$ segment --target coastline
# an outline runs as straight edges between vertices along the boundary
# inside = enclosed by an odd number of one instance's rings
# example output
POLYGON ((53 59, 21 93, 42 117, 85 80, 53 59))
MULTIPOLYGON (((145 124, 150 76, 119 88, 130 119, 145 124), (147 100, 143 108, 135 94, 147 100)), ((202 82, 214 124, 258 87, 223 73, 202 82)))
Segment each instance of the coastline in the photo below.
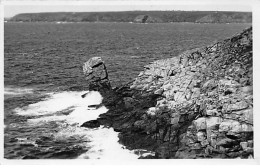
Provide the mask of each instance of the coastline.
MULTIPOLYGON (((252 72, 252 28, 248 28, 241 33, 225 40, 202 48, 190 50, 183 53, 177 57, 156 61, 144 67, 144 71, 140 73, 133 83, 118 88, 91 88, 99 91, 104 98, 102 104, 110 110, 106 114, 101 114, 95 122, 95 127, 102 125, 114 128, 119 134, 120 143, 131 149, 136 149, 141 148, 155 152, 155 158, 253 158, 253 123, 252 72)), ((92 122, 87 122, 82 125, 88 127, 93 127, 92 122)), ((103 81, 98 81, 102 84, 103 81)))

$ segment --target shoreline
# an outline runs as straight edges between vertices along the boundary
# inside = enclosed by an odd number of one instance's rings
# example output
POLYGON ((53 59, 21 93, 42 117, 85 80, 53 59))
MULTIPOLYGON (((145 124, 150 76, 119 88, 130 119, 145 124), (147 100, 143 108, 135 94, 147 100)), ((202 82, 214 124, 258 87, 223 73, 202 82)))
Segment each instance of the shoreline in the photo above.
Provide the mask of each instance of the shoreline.
MULTIPOLYGON (((248 28, 241 33, 225 40, 202 48, 190 50, 183 53, 177 57, 156 61, 144 67, 144 71, 141 72, 135 80, 133 84, 119 88, 113 89, 99 87, 97 83, 103 84, 109 81, 96 81, 96 85, 91 85, 90 89, 98 90, 104 98, 103 104, 110 110, 107 113, 100 115, 96 125, 103 125, 114 128, 114 130, 119 132, 119 141, 129 149, 142 148, 156 152, 155 158, 252 158, 253 152, 252 143, 253 145, 252 104, 250 103, 252 100, 252 64, 252 28, 248 28), (235 76, 241 73, 246 74, 245 82, 235 76), (243 65, 238 72, 234 71, 237 67, 236 60, 243 65), (236 116, 238 112, 241 116, 236 116), (228 58, 224 56, 228 54, 228 58)), ((82 125, 86 127, 91 126, 92 122, 87 122, 82 125)))

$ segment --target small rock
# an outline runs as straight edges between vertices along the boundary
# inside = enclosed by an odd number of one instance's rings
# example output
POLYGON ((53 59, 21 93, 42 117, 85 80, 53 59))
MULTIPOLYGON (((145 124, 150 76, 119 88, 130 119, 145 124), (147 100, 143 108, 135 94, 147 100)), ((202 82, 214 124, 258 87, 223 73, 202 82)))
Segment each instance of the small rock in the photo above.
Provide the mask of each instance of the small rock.
POLYGON ((161 88, 157 90, 153 93, 155 94, 160 95, 162 95, 162 94, 164 90, 161 88))
POLYGON ((218 129, 218 127, 222 121, 223 119, 219 117, 208 117, 210 118, 206 118, 206 125, 208 129, 218 129))
POLYGON ((217 110, 218 109, 213 109, 211 110, 207 109, 206 111, 206 115, 211 116, 217 116, 219 114, 217 110))
POLYGON ((143 71, 139 73, 138 77, 142 76, 143 74, 144 76, 144 72, 143 71))
POLYGON ((197 131, 206 130, 207 126, 206 123, 206 119, 203 117, 199 118, 198 119, 193 121, 194 124, 197 130, 197 131))
MULTIPOLYGON (((139 84, 140 85, 136 85, 134 88, 137 90, 144 90, 145 85, 139 84)), ((147 86, 147 85, 146 84, 146 86, 147 86)))
POLYGON ((100 124, 97 120, 91 120, 89 121, 88 121, 82 124, 81 127, 92 128, 97 128, 101 125, 100 124))
POLYGON ((240 90, 245 93, 249 93, 248 94, 253 92, 253 86, 244 86, 246 87, 241 87, 240 90))
POLYGON ((200 142, 206 139, 205 134, 206 133, 199 131, 199 133, 198 131, 196 135, 197 135, 198 142, 199 141, 200 142))
POLYGON ((171 124, 173 125, 177 125, 179 121, 179 117, 174 117, 176 118, 171 118, 171 124))
POLYGON ((219 85, 233 87, 237 87, 241 85, 237 82, 233 80, 222 79, 220 80, 219 81, 219 85))
POLYGON ((249 140, 248 143, 248 147, 253 148, 253 140, 249 140))
POLYGON ((212 154, 213 148, 212 146, 207 146, 205 149, 205 154, 209 156, 210 155, 212 154))
POLYGON ((245 151, 247 153, 253 153, 254 152, 253 148, 246 148, 245 151))
POLYGON ((248 157, 248 159, 254 159, 253 155, 250 154, 248 157))
POLYGON ((152 116, 156 114, 156 107, 150 107, 147 112, 148 115, 152 115, 152 116))
POLYGON ((209 143, 206 139, 200 142, 202 147, 205 147, 210 144, 209 143))
POLYGON ((200 88, 193 88, 192 91, 193 92, 191 98, 192 99, 200 97, 200 88))
POLYGON ((219 131, 222 132, 226 132, 230 131, 234 133, 237 133, 241 131, 241 125, 238 121, 232 120, 225 120, 221 123, 220 123, 219 127, 219 131))
POLYGON ((164 87, 161 87, 165 90, 169 90, 173 87, 172 84, 169 83, 162 86, 164 87))
POLYGON ((177 92, 174 96, 174 100, 178 102, 182 102, 186 101, 184 92, 177 92))
POLYGON ((234 104, 231 104, 226 107, 226 111, 232 111, 245 109, 249 106, 248 105, 245 101, 241 101, 234 104))
POLYGON ((247 147, 248 145, 248 143, 247 142, 240 142, 240 145, 244 151, 247 147))
POLYGON ((243 124, 245 123, 241 124, 241 130, 239 131, 244 132, 253 132, 253 126, 248 124, 243 124))
POLYGON ((209 80, 203 84, 202 88, 205 89, 211 89, 215 87, 216 87, 217 84, 216 83, 214 79, 211 79, 209 80))
POLYGON ((248 109, 240 111, 239 112, 240 117, 238 118, 242 121, 247 121, 245 122, 249 123, 253 125, 253 109, 251 108, 249 109, 248 109))

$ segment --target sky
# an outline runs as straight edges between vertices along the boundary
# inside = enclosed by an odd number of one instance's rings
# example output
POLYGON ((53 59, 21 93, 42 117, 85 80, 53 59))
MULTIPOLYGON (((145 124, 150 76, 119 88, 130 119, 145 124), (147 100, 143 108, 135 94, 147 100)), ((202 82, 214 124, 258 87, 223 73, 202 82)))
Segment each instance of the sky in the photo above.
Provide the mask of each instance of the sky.
POLYGON ((83 2, 67 0, 68 1, 56 1, 52 2, 47 0, 43 1, 31 1, 27 3, 20 3, 24 1, 22 0, 18 1, 4 1, 4 17, 11 17, 17 14, 24 13, 50 12, 87 12, 110 11, 122 11, 145 10, 182 10, 189 11, 193 10, 202 11, 244 11, 249 12, 252 10, 249 2, 252 0, 238 0, 234 1, 228 0, 223 1, 223 0, 214 1, 210 0, 204 1, 206 0, 186 0, 182 1, 178 0, 168 1, 163 0, 159 1, 129 1, 123 0, 111 1, 110 0, 104 1, 95 1, 93 4, 93 1, 83 2))

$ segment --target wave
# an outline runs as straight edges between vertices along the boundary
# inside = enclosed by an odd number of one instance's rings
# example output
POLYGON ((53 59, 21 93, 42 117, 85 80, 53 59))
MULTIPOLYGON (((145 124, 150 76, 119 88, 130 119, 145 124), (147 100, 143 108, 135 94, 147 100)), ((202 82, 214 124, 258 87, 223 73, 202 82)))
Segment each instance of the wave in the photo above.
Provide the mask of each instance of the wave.
POLYGON ((130 160, 135 160, 139 158, 139 155, 137 155, 132 151, 128 150, 122 145, 118 143, 119 139, 118 137, 118 133, 113 130, 113 128, 105 128, 101 126, 100 128, 89 130, 88 133, 90 140, 89 144, 91 147, 87 152, 79 156, 78 159, 92 159, 113 160, 117 160, 121 161, 130 160))
POLYGON ((31 94, 33 93, 33 89, 25 88, 17 88, 5 87, 4 90, 4 95, 14 95, 12 96, 17 95, 27 94, 31 94))
POLYGON ((138 159, 141 155, 136 154, 135 151, 128 150, 122 145, 118 143, 119 140, 118 133, 113 130, 113 128, 105 128, 101 126, 95 129, 80 127, 84 122, 97 119, 99 115, 108 111, 108 109, 104 106, 100 106, 96 109, 91 109, 87 106, 94 105, 99 105, 102 101, 103 98, 99 92, 93 91, 67 91, 69 92, 49 93, 47 98, 39 102, 20 108, 13 109, 17 113, 15 114, 26 116, 32 116, 27 121, 28 126, 36 129, 46 127, 55 121, 55 132, 51 131, 43 134, 43 136, 52 137, 54 142, 72 143, 74 140, 89 149, 85 153, 81 154, 76 158, 81 159, 100 159, 107 160, 105 159, 122 160, 131 160, 138 159))
POLYGON ((86 121, 89 117, 93 118, 97 118, 99 114, 106 112, 106 109, 102 108, 101 107, 100 113, 96 110, 92 113, 88 108, 89 105, 97 104, 101 103, 103 98, 102 97, 99 92, 92 91, 90 92, 83 91, 79 92, 71 91, 71 92, 49 93, 47 98, 46 98, 42 101, 32 104, 29 105, 25 107, 19 108, 14 109, 14 110, 18 115, 33 116, 41 116, 56 115, 63 114, 67 112, 73 111, 73 114, 71 114, 71 117, 74 117, 80 120, 84 119, 86 121), (87 93, 87 94, 89 95, 84 98, 80 96, 87 93), (89 115, 86 113, 89 112, 89 115))

